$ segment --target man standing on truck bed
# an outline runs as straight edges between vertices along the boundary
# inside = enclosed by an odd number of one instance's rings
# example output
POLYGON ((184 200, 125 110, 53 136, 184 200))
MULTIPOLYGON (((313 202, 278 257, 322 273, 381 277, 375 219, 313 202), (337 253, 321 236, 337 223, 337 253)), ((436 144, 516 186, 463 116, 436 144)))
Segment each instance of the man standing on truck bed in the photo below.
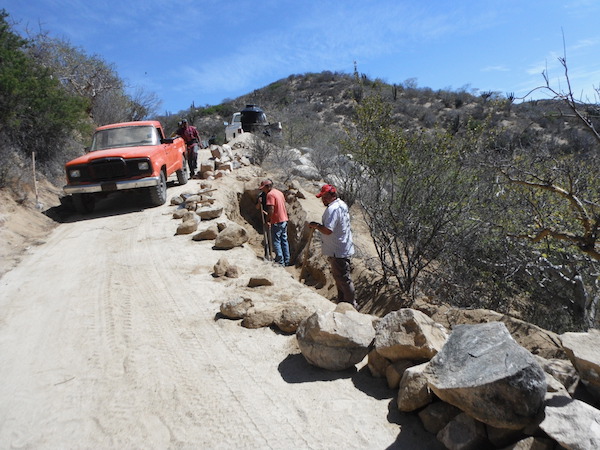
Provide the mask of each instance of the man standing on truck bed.
POLYGON ((182 119, 180 128, 177 130, 177 134, 185 141, 187 149, 187 158, 190 171, 190 177, 193 177, 196 171, 197 165, 198 152, 200 137, 196 127, 189 125, 187 119, 182 119))

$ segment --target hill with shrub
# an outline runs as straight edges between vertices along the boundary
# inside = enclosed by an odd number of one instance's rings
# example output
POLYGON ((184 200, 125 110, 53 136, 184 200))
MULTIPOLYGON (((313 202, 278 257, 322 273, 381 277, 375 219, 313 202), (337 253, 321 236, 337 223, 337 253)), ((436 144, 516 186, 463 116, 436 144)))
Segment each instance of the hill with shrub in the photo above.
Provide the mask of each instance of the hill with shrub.
POLYGON ((415 78, 396 85, 355 72, 351 74, 332 72, 294 74, 235 99, 226 99, 220 105, 192 106, 175 114, 157 115, 158 102, 152 93, 138 92, 134 97, 125 94, 125 85, 111 65, 64 42, 42 34, 26 40, 13 33, 4 13, 0 21, 0 50, 4 58, 0 71, 0 187, 22 200, 32 188, 31 154, 36 154, 37 173, 56 186, 62 185, 64 162, 83 152, 95 126, 119 121, 158 117, 170 133, 184 116, 219 145, 225 140, 223 122, 247 104, 258 104, 272 121, 282 121, 284 132, 280 138, 261 136, 253 159, 267 170, 279 170, 284 181, 292 180, 290 149, 307 149, 322 181, 336 183, 348 204, 356 204, 364 214, 378 254, 374 270, 385 293, 396 298, 399 306, 421 296, 459 307, 493 309, 559 332, 598 327, 599 275, 600 184, 597 175, 599 145, 597 103, 577 101, 570 91, 555 90, 544 77, 539 88, 548 95, 548 100, 516 99, 511 93, 480 92, 467 86, 457 90, 435 90, 418 86, 415 78))

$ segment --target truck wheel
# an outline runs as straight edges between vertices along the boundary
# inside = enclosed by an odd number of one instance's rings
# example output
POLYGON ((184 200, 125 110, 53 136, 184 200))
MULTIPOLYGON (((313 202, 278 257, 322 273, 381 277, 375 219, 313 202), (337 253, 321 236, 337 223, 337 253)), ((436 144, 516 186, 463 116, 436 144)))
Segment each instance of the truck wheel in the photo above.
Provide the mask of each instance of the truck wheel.
POLYGON ((189 172, 189 168, 185 157, 183 155, 182 160, 182 169, 176 171, 176 174, 179 185, 184 185, 188 182, 190 173, 189 172))
POLYGON ((167 182, 166 177, 163 171, 160 171, 160 178, 158 186, 149 187, 149 197, 150 203, 154 206, 160 206, 166 202, 167 194, 167 182))
POLYGON ((95 205, 95 199, 93 195, 89 194, 73 194, 72 197, 74 209, 78 212, 84 214, 93 212, 95 205))

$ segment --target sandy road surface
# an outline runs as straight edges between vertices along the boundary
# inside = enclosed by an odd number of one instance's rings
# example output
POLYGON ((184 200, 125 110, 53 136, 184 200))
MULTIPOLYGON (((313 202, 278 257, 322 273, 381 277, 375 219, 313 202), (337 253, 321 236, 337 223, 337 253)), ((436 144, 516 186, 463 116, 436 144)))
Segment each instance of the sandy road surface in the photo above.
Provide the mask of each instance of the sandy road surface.
MULTIPOLYGON (((234 296, 244 279, 223 281, 212 278, 212 266, 224 253, 212 250, 210 242, 192 242, 189 236, 175 236, 170 206, 141 210, 129 204, 113 205, 88 218, 73 215, 73 221, 59 225, 42 245, 32 248, 19 265, 0 278, 0 448, 372 448, 439 448, 412 417, 399 415, 392 400, 394 393, 386 388, 383 381, 373 379, 366 369, 335 374, 310 367, 299 353, 293 336, 286 336, 269 329, 247 330, 234 321, 215 318, 221 302, 234 296)), ((249 248, 229 250, 226 257, 243 266, 280 271, 282 279, 292 277, 282 269, 267 268, 249 248)), ((191 185, 168 188, 170 197, 191 185)))

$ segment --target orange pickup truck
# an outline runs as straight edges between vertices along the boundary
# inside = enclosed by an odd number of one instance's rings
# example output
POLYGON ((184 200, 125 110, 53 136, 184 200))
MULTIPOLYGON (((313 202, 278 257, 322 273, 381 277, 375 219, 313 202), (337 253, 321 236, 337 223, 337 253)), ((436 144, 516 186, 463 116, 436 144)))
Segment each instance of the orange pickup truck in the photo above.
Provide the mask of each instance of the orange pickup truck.
POLYGON ((67 183, 63 188, 65 194, 71 195, 75 209, 83 214, 94 211, 96 199, 117 191, 136 189, 144 189, 149 205, 156 206, 165 204, 167 195, 167 178, 175 172, 179 184, 187 184, 189 177, 189 171, 186 159, 186 147, 182 138, 166 138, 162 126, 159 121, 139 121, 113 124, 98 127, 95 131, 91 145, 85 155, 65 163, 67 183))

